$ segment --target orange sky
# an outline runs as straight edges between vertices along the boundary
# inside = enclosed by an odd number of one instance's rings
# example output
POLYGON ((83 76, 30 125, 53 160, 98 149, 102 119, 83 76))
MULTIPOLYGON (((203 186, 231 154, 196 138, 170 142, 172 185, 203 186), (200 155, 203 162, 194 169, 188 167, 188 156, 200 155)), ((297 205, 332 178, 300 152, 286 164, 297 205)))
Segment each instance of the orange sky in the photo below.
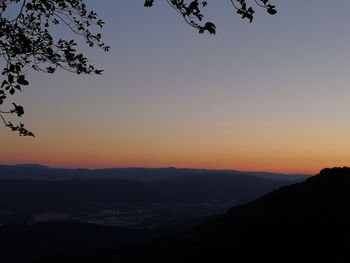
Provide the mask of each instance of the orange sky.
POLYGON ((314 2, 301 0, 283 1, 278 4, 279 14, 272 17, 258 11, 254 23, 246 23, 223 3, 208 7, 208 15, 216 22, 218 30, 215 36, 199 34, 184 24, 180 17, 164 2, 160 1, 155 8, 145 9, 139 1, 111 1, 103 5, 98 1, 88 0, 89 5, 99 13, 106 22, 103 34, 112 51, 107 54, 97 49, 81 48, 96 66, 105 70, 102 76, 78 76, 60 71, 53 75, 29 72, 28 78, 32 84, 12 99, 25 107, 25 114, 21 121, 36 134, 36 138, 20 138, 0 126, 0 163, 39 163, 57 167, 122 167, 133 166, 156 167, 185 167, 310 173, 314 174, 324 167, 341 166, 350 166, 350 102, 349 45, 350 1, 343 1, 335 8, 329 8, 329 1, 319 0, 316 13, 314 2))
POLYGON ((322 138, 295 138, 295 143, 291 143, 291 138, 279 139, 273 135, 269 136, 265 135, 250 137, 244 138, 243 135, 235 137, 228 137, 204 134, 188 135, 183 137, 175 132, 173 134, 159 135, 154 138, 149 137, 145 134, 141 136, 126 134, 112 139, 107 136, 108 132, 99 136, 88 133, 84 136, 74 132, 74 134, 65 134, 61 133, 61 137, 54 134, 48 137, 45 132, 37 138, 19 138, 14 135, 9 137, 4 146, 7 151, 1 151, 0 155, 1 163, 38 163, 45 164, 55 167, 84 167, 91 168, 114 167, 167 167, 172 166, 179 167, 244 170, 249 171, 268 171, 292 173, 307 173, 314 174, 324 167, 342 166, 349 162, 346 146, 342 148, 342 141, 333 140, 321 146, 316 143, 322 138))

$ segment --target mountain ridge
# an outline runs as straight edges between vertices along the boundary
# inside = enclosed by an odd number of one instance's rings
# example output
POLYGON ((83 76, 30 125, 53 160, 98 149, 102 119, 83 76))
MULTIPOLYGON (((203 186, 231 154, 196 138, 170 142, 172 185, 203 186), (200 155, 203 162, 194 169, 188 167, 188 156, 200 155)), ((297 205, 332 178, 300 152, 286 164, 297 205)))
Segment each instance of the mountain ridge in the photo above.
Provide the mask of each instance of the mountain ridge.
POLYGON ((200 203, 214 200, 225 201, 233 201, 237 204, 245 203, 254 199, 272 190, 280 187, 289 182, 267 179, 257 178, 241 175, 217 174, 205 174, 203 175, 186 175, 176 176, 159 181, 147 182, 122 179, 100 179, 82 180, 78 179, 54 181, 28 180, 16 180, 4 179, 0 180, 0 200, 5 203, 11 204, 13 208, 27 211, 26 209, 32 208, 34 212, 53 211, 71 211, 85 209, 96 206, 99 204, 118 203, 139 203, 143 204, 162 203, 172 203, 176 204, 187 203, 200 203))
POLYGON ((349 262, 348 248, 350 244, 350 168, 345 167, 341 168, 324 169, 317 175, 306 180, 306 181, 283 187, 247 204, 231 208, 226 214, 167 240, 157 241, 149 244, 144 248, 135 262, 243 262, 288 262, 292 263, 301 262, 349 262))
POLYGON ((20 179, 43 180, 56 180, 79 179, 129 179, 141 181, 150 181, 163 180, 175 176, 183 175, 218 174, 230 174, 234 175, 238 174, 268 179, 273 179, 290 181, 303 180, 310 176, 306 174, 289 174, 265 172, 247 172, 235 170, 221 170, 203 169, 181 168, 170 167, 160 168, 144 168, 140 167, 118 168, 87 169, 85 168, 51 168, 51 167, 39 164, 24 164, 6 165, 0 164, 0 179, 20 179))
MULTIPOLYGON (((105 263, 109 262, 124 263, 143 263, 208 262, 224 262, 251 263, 255 262, 278 263, 321 262, 344 263, 350 261, 348 250, 350 243, 350 167, 324 169, 317 175, 302 182, 279 188, 250 203, 231 208, 227 213, 170 237, 163 237, 139 246, 102 249, 98 246, 87 249, 84 244, 89 240, 80 240, 75 237, 81 249, 77 250, 71 248, 60 253, 65 241, 61 239, 59 244, 60 248, 55 252, 45 251, 40 255, 41 248, 33 248, 32 254, 36 260, 27 262, 76 263, 105 263)), ((52 236, 57 231, 64 231, 70 235, 72 231, 53 222, 50 226, 50 246, 56 244, 52 236)), ((40 238, 47 238, 46 227, 37 232, 39 239, 35 242, 43 242, 40 238)), ((17 251, 27 253, 26 245, 17 251)), ((28 226, 28 231, 34 231, 35 227, 28 226)), ((13 231, 17 232, 17 226, 13 231)), ((81 225, 82 229, 86 226, 81 225)))

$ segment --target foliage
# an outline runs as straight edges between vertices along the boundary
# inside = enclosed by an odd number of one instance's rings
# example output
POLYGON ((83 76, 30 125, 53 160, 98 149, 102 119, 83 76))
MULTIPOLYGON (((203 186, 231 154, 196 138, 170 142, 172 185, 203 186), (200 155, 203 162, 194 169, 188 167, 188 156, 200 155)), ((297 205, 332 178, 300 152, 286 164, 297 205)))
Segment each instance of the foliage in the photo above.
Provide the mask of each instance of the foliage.
MULTIPOLYGON (((0 106, 12 95, 19 91, 24 87, 29 85, 26 75, 27 70, 31 69, 52 74, 59 68, 79 74, 101 74, 102 70, 96 69, 93 65, 89 64, 87 58, 76 50, 77 44, 75 40, 56 39, 50 30, 55 26, 63 26, 67 27, 75 34, 81 36, 90 47, 97 46, 108 52, 109 47, 104 44, 100 33, 93 33, 91 30, 92 27, 102 28, 104 22, 98 18, 96 13, 88 10, 83 0, 0 0, 0 55, 3 61, 3 68, 1 73, 4 77, 0 87, 0 106)), ((12 102, 13 108, 4 112, 0 107, 0 118, 4 124, 13 131, 17 132, 22 136, 34 136, 34 134, 26 129, 23 124, 14 125, 4 116, 13 114, 20 118, 24 113, 24 108, 12 102)))
MULTIPOLYGON (((201 24, 204 16, 201 12, 201 8, 208 5, 207 1, 192 0, 188 1, 182 0, 166 0, 168 4, 178 12, 184 19, 188 24, 196 29, 201 33, 207 31, 211 34, 215 34, 216 30, 215 24, 211 22, 207 22, 203 24, 201 24)), ((252 7, 248 5, 249 0, 230 0, 231 3, 236 10, 239 15, 241 15, 242 19, 247 19, 252 23, 255 11, 252 7)), ((255 3, 260 7, 264 8, 269 14, 273 15, 277 13, 276 7, 274 5, 270 4, 270 0, 254 0, 255 3)), ((155 0, 145 0, 144 7, 152 7, 155 0)))
MULTIPOLYGON (((104 23, 94 11, 89 11, 83 0, 0 0, 0 55, 3 68, 1 73, 4 77, 0 87, 0 120, 13 131, 18 132, 20 136, 35 136, 32 132, 26 129, 22 123, 16 126, 4 117, 10 114, 20 118, 24 113, 23 107, 14 103, 12 109, 2 110, 7 99, 30 84, 25 76, 28 69, 53 74, 59 68, 78 74, 101 74, 102 70, 96 69, 93 65, 89 64, 87 58, 76 50, 77 44, 75 40, 56 39, 52 33, 52 28, 61 25, 67 27, 75 34, 82 37, 89 47, 97 46, 108 52, 109 47, 103 43, 101 34, 91 32, 92 27, 102 28, 104 23)), ((188 24, 202 33, 206 31, 211 34, 216 34, 216 25, 210 21, 203 24, 202 8, 207 6, 207 1, 191 0, 166 0, 168 4, 178 12, 188 24)), ((250 0, 229 0, 241 17, 252 22, 255 10, 246 3, 250 0)), ((277 13, 275 6, 270 4, 270 0, 254 0, 257 5, 265 9, 269 14, 273 15, 277 13)), ((154 4, 155 0, 145 0, 144 6, 151 8, 154 4)))

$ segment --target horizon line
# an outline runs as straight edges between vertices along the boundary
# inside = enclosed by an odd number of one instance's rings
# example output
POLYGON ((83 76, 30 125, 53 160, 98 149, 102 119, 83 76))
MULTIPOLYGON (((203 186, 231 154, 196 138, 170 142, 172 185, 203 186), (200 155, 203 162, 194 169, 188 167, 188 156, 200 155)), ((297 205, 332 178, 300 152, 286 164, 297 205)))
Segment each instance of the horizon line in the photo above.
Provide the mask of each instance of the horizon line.
MULTIPOLYGON (((39 166, 46 167, 52 169, 70 169, 74 170, 75 169, 92 170, 115 169, 165 169, 192 170, 196 170, 219 171, 229 171, 233 172, 254 173, 269 173, 273 174, 296 175, 305 175, 310 176, 315 175, 315 173, 301 172, 281 172, 277 171, 259 170, 245 170, 229 168, 210 168, 202 167, 204 168, 194 167, 189 167, 165 166, 118 166, 102 167, 98 167, 66 166, 61 165, 57 166, 54 166, 46 164, 38 163, 0 163, 0 165, 9 166, 39 166)), ((320 171, 324 169, 323 167, 320 171)))

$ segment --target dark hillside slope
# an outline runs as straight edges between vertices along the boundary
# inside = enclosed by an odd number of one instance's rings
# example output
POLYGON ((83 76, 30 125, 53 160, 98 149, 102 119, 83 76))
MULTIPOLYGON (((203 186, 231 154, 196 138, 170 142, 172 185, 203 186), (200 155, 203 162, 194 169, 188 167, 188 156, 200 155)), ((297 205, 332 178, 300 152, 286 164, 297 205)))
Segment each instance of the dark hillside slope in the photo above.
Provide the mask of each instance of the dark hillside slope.
POLYGON ((236 201, 232 204, 240 204, 249 202, 269 192, 287 184, 291 184, 291 181, 286 181, 260 178, 241 174, 217 174, 188 175, 178 176, 159 182, 153 184, 154 190, 156 190, 161 197, 159 200, 167 200, 167 202, 173 201, 186 203, 189 202, 202 202, 210 200, 221 200, 219 201, 229 200, 236 201))
POLYGON ((32 220, 32 217, 30 213, 20 212, 17 211, 11 208, 9 208, 0 204, 0 225, 4 224, 15 223, 19 223, 28 222, 32 220))
MULTIPOLYGON (((301 183, 284 187, 246 205, 234 207, 225 215, 215 220, 170 239, 148 244, 133 261, 142 262, 268 262, 350 262, 350 168, 323 169, 320 174, 301 183)), ((130 262, 131 255, 125 255, 125 262, 130 262)))
MULTIPOLYGON (((76 261, 79 262, 89 262, 85 260, 91 258, 92 262, 101 262, 102 259, 109 258, 110 254, 122 246, 126 246, 129 244, 137 245, 151 239, 155 236, 159 236, 159 233, 152 231, 132 229, 127 230, 119 228, 80 223, 78 222, 53 222, 49 223, 41 223, 32 225, 26 224, 17 224, 0 226, 0 263, 32 263, 43 262, 47 263, 51 262, 55 259, 67 254, 79 258, 84 256, 84 261, 76 261)), ((56 262, 62 263, 67 262, 77 262, 75 261, 61 261, 61 259, 56 262)))

